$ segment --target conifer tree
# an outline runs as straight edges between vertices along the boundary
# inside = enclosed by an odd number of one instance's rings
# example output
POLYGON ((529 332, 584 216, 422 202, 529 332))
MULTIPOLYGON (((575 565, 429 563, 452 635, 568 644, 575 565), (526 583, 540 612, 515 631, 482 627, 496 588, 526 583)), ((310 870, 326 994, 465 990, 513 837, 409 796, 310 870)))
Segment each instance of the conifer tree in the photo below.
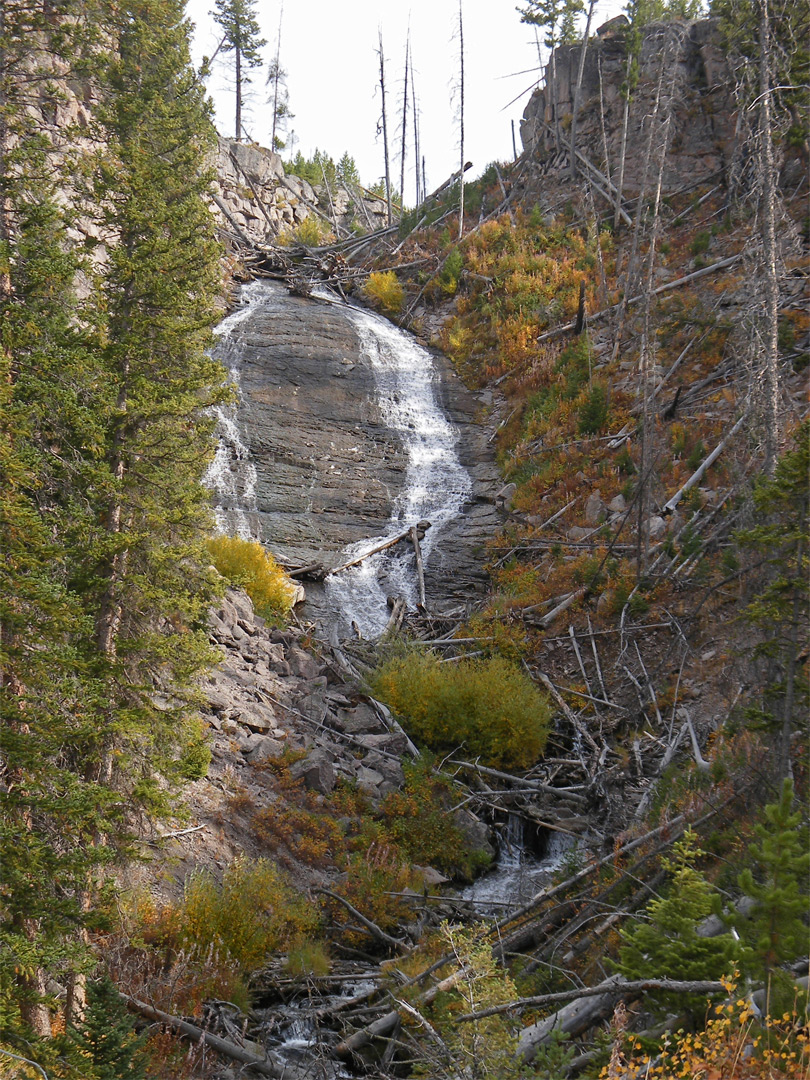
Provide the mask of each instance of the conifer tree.
POLYGON ((260 29, 256 16, 256 0, 216 0, 213 16, 222 29, 224 34, 223 51, 234 53, 235 71, 235 138, 238 142, 242 137, 242 114, 244 99, 244 86, 250 82, 246 69, 259 66, 263 63, 260 50, 268 43, 260 35, 260 29))
MULTIPOLYGON (((646 921, 637 921, 621 934, 623 941, 617 969, 630 980, 648 978, 686 980, 714 980, 731 972, 738 944, 731 933, 709 938, 698 936, 698 926, 717 906, 713 890, 703 874, 694 867, 695 860, 702 854, 691 831, 674 846, 674 858, 663 865, 673 874, 667 894, 650 902, 645 913, 646 921)), ((652 996, 665 1008, 686 1009, 699 1013, 705 1006, 705 998, 659 993, 652 996)))
POLYGON ((123 1003, 115 986, 107 976, 89 983, 85 1017, 71 1029, 71 1036, 86 1061, 90 1063, 94 1080, 146 1080, 146 1061, 144 1051, 145 1037, 136 1035, 132 1019, 123 1003))
POLYGON ((754 865, 745 869, 739 877, 739 884, 744 894, 756 902, 749 917, 738 928, 743 931, 745 945, 740 964, 746 973, 769 986, 779 965, 805 955, 810 951, 810 932, 805 920, 808 907, 808 874, 810 867, 807 829, 801 827, 802 812, 793 810, 794 794, 793 782, 786 778, 782 784, 779 800, 764 807, 765 822, 755 825, 754 831, 758 841, 749 848, 754 865))
POLYGON ((104 457, 108 475, 100 527, 91 546, 84 598, 96 626, 92 651, 105 686, 104 717, 94 776, 110 782, 114 760, 119 763, 120 782, 145 797, 154 790, 151 773, 172 768, 187 711, 182 689, 210 658, 203 626, 210 592, 203 538, 211 526, 209 497, 201 482, 213 448, 211 406, 227 396, 221 367, 205 353, 216 314, 214 300, 219 284, 218 246, 207 198, 211 177, 204 161, 215 137, 204 96, 189 62, 187 25, 180 0, 135 0, 109 10, 119 46, 103 73, 105 100, 99 111, 99 130, 106 148, 95 172, 101 231, 117 238, 98 282, 106 313, 101 363, 117 396, 108 417, 104 457), (157 709, 153 703, 156 687, 170 698, 157 709))

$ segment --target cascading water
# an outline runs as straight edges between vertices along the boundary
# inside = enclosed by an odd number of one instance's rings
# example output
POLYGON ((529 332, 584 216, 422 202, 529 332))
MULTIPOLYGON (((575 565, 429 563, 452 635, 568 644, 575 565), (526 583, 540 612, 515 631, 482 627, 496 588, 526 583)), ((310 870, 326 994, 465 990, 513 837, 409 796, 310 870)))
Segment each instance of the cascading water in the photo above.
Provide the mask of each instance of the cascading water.
POLYGON ((571 856, 576 848, 576 840, 569 834, 551 831, 544 856, 539 859, 528 850, 525 839, 523 818, 516 814, 509 814, 499 838, 497 860, 494 869, 463 890, 462 895, 482 914, 498 917, 530 900, 551 874, 561 866, 565 858, 571 856))
MULTIPOLYGON (((457 434, 436 399, 438 376, 433 356, 407 334, 375 315, 325 295, 318 297, 352 325, 364 361, 373 373, 377 412, 402 447, 405 460, 404 484, 393 500, 384 533, 348 546, 336 561, 338 565, 359 556, 425 519, 432 524, 421 544, 423 562, 428 568, 442 529, 457 516, 472 492, 472 480, 460 462, 456 450, 457 434)), ((328 577, 325 586, 326 601, 335 629, 347 634, 352 626, 364 637, 377 638, 388 621, 388 595, 401 596, 412 608, 416 603, 415 555, 411 547, 404 543, 391 550, 369 557, 356 567, 328 577)), ((205 481, 216 494, 218 525, 222 531, 272 543, 272 536, 261 536, 260 516, 256 511, 257 471, 237 405, 217 409, 219 444, 205 481)), ((254 314, 259 319, 270 303, 277 309, 279 292, 261 281, 242 287, 239 308, 219 325, 214 353, 228 369, 237 394, 240 390, 240 372, 254 314)))
MULTIPOLYGON (((436 371, 431 354, 405 333, 376 315, 346 305, 342 307, 357 331, 365 357, 370 361, 374 372, 378 406, 389 428, 400 437, 408 459, 405 483, 392 508, 389 524, 384 534, 350 546, 344 553, 348 562, 424 519, 432 525, 421 544, 423 561, 427 564, 443 525, 457 516, 471 492, 471 478, 458 460, 455 432, 435 398, 436 371)), ((412 607, 416 606, 415 557, 412 551, 386 551, 370 557, 359 565, 328 578, 326 588, 331 607, 365 637, 378 637, 388 623, 387 595, 399 595, 412 607)))
POLYGON ((232 404, 215 407, 218 442, 214 458, 202 482, 216 494, 215 515, 218 529, 224 533, 234 534, 246 539, 261 539, 260 527, 255 520, 251 521, 250 512, 255 510, 255 492, 257 473, 245 435, 238 425, 238 401, 240 394, 240 375, 238 361, 242 346, 234 332, 251 315, 252 307, 261 297, 261 286, 258 281, 242 287, 240 294, 241 306, 218 325, 214 331, 217 341, 213 353, 228 370, 231 383, 237 400, 232 404))

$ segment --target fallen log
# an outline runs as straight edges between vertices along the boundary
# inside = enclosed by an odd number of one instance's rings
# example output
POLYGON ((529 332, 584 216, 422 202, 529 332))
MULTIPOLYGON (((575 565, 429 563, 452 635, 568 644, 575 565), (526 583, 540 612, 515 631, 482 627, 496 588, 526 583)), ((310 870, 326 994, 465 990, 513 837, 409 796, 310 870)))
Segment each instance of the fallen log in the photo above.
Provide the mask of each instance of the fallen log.
POLYGON ((710 466, 722 452, 728 443, 742 425, 747 415, 747 410, 740 417, 728 433, 684 484, 662 507, 662 513, 667 515, 673 512, 683 497, 694 485, 698 483, 710 466))
POLYGON ((401 954, 410 951, 409 947, 405 941, 393 937, 385 932, 375 923, 366 917, 345 898, 325 888, 320 887, 313 890, 342 904, 369 932, 374 939, 401 954))
MULTIPOLYGON (((407 530, 383 541, 361 555, 354 558, 339 566, 328 571, 326 576, 330 576, 342 572, 359 564, 371 556, 392 547, 411 536, 411 526, 407 530)), ((422 521, 415 528, 423 532, 430 527, 430 522, 422 521)))
POLYGON ((423 610, 426 606, 425 579, 418 532, 418 528, 415 524, 410 531, 410 538, 415 554, 419 595, 419 608, 423 610))
POLYGON ((197 1043, 203 1043, 218 1053, 234 1061, 240 1062, 245 1068, 251 1068, 263 1075, 282 1080, 307 1080, 311 1075, 311 1070, 298 1068, 270 1055, 261 1057, 234 1043, 213 1034, 180 1018, 164 1012, 148 1004, 121 992, 120 997, 126 1004, 129 1010, 149 1020, 156 1022, 197 1043))

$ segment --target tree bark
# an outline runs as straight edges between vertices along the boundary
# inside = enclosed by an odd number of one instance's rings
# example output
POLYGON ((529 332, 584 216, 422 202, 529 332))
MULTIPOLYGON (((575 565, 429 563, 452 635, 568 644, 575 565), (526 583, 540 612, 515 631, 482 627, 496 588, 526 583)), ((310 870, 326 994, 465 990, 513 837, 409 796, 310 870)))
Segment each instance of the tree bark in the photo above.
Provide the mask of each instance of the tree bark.
POLYGON ((577 166, 576 143, 578 116, 580 101, 581 89, 591 23, 596 0, 590 0, 588 10, 586 25, 580 52, 577 79, 575 88, 572 112, 572 118, 570 139, 571 149, 570 174, 573 180, 577 175, 577 166))
POLYGON ((778 357, 778 308, 779 294, 777 269, 776 216, 776 189, 770 91, 770 75, 771 53, 768 0, 759 0, 759 28, 760 42, 759 71, 759 150, 762 181, 761 213, 762 227, 764 305, 764 346, 762 358, 762 376, 764 401, 765 451, 764 472, 772 476, 777 462, 780 433, 778 357))

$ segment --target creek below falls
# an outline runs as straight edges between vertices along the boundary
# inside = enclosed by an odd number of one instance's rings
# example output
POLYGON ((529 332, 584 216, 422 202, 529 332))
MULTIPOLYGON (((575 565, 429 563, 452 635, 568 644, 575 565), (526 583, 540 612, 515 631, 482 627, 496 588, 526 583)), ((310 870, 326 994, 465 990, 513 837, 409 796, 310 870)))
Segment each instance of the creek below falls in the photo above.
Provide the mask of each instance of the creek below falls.
MULTIPOLYGON (((485 426, 477 421, 491 402, 466 390, 450 370, 448 362, 381 317, 330 297, 293 298, 282 285, 261 281, 242 286, 236 308, 218 327, 214 354, 227 369, 236 392, 233 406, 218 410, 219 447, 206 479, 215 494, 218 525, 223 532, 262 541, 286 566, 339 566, 424 519, 432 523, 422 542, 427 607, 432 613, 462 617, 485 590, 484 545, 501 521, 494 496, 501 485, 485 426)), ((388 623, 388 597, 401 596, 411 608, 417 606, 415 556, 410 544, 402 543, 320 583, 306 581, 307 601, 296 610, 334 643, 355 633, 374 641, 388 623)), ((522 819, 510 814, 495 830, 498 856, 494 869, 461 892, 459 899, 483 917, 500 917, 535 893, 566 855, 560 834, 524 836, 522 819)), ((303 999, 267 1005, 261 1040, 289 1063, 311 1062, 324 1035, 311 1020, 312 1003, 303 999)), ((356 993, 363 976, 358 971, 357 980, 347 975, 337 997, 356 993)), ((332 1062, 323 1075, 346 1076, 345 1068, 332 1062)))

